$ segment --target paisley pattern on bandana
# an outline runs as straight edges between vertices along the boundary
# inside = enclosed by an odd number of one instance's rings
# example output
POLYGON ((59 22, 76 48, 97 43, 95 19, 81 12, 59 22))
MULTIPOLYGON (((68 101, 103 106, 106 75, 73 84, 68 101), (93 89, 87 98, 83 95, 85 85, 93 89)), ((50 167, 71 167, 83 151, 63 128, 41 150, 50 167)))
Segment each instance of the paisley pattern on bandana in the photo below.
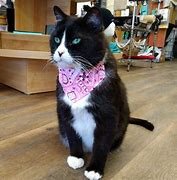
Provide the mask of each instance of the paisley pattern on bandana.
POLYGON ((78 71, 77 69, 71 68, 67 68, 63 69, 59 68, 59 81, 62 86, 65 93, 71 101, 75 103, 87 95, 98 85, 102 82, 105 77, 105 68, 103 62, 101 62, 94 68, 87 71, 78 71))

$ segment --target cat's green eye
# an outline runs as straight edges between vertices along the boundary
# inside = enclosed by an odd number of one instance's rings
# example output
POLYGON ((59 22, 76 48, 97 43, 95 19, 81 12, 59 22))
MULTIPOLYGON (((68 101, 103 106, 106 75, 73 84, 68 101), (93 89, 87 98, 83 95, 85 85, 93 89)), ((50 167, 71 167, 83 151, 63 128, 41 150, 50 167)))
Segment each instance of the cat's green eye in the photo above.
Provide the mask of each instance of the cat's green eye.
POLYGON ((76 45, 76 44, 80 43, 81 39, 82 38, 75 38, 72 42, 72 44, 76 45))
POLYGON ((57 44, 61 43, 60 42, 60 39, 57 37, 54 38, 54 39, 57 44))

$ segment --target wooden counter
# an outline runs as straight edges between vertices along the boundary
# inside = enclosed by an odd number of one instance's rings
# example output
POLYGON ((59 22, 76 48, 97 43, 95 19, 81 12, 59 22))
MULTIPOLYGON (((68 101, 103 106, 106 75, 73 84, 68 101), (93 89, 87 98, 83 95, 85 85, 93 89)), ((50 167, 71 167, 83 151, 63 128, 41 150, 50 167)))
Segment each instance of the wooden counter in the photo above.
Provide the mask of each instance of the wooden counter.
POLYGON ((41 35, 38 36, 34 35, 20 35, 9 33, 0 33, 0 83, 2 83, 23 92, 27 94, 31 94, 35 93, 53 91, 55 90, 56 84, 57 68, 49 63, 50 56, 49 47, 49 36, 41 35))

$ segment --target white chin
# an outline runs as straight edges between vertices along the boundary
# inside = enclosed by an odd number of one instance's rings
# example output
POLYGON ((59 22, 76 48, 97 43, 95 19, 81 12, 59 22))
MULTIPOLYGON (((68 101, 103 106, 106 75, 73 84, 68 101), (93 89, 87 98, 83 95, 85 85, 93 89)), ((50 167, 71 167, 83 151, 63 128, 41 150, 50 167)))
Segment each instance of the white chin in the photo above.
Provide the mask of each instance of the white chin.
POLYGON ((60 61, 60 62, 57 63, 58 68, 75 68, 76 66, 76 64, 72 63, 68 63, 60 61))

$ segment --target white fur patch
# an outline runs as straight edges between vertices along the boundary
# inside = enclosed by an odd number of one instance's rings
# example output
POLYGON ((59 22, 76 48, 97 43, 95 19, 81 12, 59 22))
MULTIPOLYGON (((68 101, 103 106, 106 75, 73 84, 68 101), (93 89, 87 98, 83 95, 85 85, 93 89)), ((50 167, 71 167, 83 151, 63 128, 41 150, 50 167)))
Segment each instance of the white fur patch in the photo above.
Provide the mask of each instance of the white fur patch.
POLYGON ((97 180, 102 178, 102 174, 101 176, 98 172, 92 171, 85 171, 84 174, 89 180, 97 180))
POLYGON ((73 115, 73 121, 72 126, 75 130, 77 134, 81 137, 83 144, 84 151, 89 152, 93 151, 92 150, 93 145, 94 141, 94 133, 96 125, 93 115, 87 111, 86 107, 90 105, 90 104, 88 101, 88 100, 90 96, 89 94, 82 99, 75 103, 74 103, 66 96, 64 96, 63 100, 66 101, 64 102, 70 106, 71 106, 71 110, 73 115))
POLYGON ((85 109, 72 109, 72 112, 74 116, 74 120, 72 125, 75 130, 80 137, 82 138, 83 146, 85 151, 91 152, 92 150, 94 139, 94 132, 96 125, 92 114, 90 113, 84 108, 85 109))
POLYGON ((82 158, 78 158, 73 156, 68 156, 67 161, 67 162, 69 166, 70 167, 74 169, 76 169, 80 168, 84 166, 84 160, 82 158))
POLYGON ((68 50, 65 45, 66 37, 65 33, 66 34, 64 31, 63 37, 62 37, 60 45, 58 47, 55 52, 53 56, 54 61, 56 62, 58 67, 63 68, 70 66, 73 66, 73 59, 69 53, 68 50), (63 55, 60 58, 59 53, 63 55))

